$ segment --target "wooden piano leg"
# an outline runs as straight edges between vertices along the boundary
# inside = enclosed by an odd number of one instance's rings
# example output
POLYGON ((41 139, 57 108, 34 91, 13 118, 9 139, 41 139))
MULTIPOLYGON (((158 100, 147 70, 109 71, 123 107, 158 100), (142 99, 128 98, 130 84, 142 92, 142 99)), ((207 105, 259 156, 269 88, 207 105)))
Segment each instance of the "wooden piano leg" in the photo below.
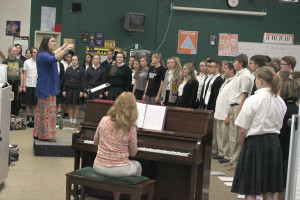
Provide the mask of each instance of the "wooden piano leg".
POLYGON ((80 150, 75 150, 74 161, 74 170, 75 170, 79 169, 80 157, 80 150))
POLYGON ((66 200, 70 200, 71 198, 71 187, 72 183, 71 185, 69 178, 67 176, 66 181, 66 200))
MULTIPOLYGON (((79 168, 80 160, 80 155, 81 151, 79 150, 75 150, 74 157, 74 170, 80 169, 79 168)), ((74 184, 73 191, 74 197, 75 199, 79 199, 77 194, 78 186, 79 185, 74 184)))
POLYGON ((197 166, 195 165, 193 165, 191 169, 191 175, 190 180, 191 178, 190 185, 191 183, 190 187, 189 200, 195 200, 196 191, 197 179, 197 166))

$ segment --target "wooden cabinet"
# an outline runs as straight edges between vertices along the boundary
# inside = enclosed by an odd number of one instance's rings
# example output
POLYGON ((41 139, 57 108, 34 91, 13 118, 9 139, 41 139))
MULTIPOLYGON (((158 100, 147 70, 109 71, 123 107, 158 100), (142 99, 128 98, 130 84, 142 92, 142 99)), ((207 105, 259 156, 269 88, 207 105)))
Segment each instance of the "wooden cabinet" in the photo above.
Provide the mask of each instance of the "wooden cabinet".
POLYGON ((34 42, 34 46, 38 48, 39 48, 41 42, 44 36, 50 35, 54 37, 56 41, 56 49, 58 49, 61 45, 61 32, 55 32, 41 31, 37 31, 36 29, 35 33, 34 42))

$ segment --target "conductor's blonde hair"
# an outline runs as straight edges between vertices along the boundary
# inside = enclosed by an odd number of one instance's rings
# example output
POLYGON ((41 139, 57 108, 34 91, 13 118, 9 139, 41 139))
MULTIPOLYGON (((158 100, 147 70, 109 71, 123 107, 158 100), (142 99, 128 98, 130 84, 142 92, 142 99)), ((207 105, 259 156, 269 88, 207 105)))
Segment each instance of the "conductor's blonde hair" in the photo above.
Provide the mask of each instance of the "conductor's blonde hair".
POLYGON ((123 92, 116 100, 114 104, 112 106, 107 113, 108 117, 109 115, 113 124, 112 131, 116 133, 122 132, 127 135, 130 131, 132 127, 136 126, 136 121, 138 117, 137 107, 136 105, 135 96, 130 92, 123 92))

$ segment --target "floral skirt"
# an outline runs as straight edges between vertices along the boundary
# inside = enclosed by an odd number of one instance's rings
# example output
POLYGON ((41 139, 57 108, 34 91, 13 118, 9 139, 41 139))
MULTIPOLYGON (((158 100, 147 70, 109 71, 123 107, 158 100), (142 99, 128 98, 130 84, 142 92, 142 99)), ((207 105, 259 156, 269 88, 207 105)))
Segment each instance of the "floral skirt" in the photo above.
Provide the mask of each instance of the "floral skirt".
POLYGON ((56 96, 51 94, 48 98, 39 98, 38 101, 35 114, 35 124, 33 132, 33 137, 42 140, 55 140, 56 132, 56 96))

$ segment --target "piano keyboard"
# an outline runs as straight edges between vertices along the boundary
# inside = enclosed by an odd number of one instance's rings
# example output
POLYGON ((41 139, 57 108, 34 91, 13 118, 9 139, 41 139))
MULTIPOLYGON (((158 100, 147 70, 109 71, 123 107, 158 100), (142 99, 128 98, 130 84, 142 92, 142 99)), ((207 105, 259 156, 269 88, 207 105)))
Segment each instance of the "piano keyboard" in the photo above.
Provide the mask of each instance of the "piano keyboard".
POLYGON ((190 153, 178 152, 174 151, 170 151, 158 149, 155 149, 143 147, 138 147, 138 149, 137 147, 138 151, 142 151, 151 152, 163 154, 174 155, 187 157, 191 154, 190 153))

